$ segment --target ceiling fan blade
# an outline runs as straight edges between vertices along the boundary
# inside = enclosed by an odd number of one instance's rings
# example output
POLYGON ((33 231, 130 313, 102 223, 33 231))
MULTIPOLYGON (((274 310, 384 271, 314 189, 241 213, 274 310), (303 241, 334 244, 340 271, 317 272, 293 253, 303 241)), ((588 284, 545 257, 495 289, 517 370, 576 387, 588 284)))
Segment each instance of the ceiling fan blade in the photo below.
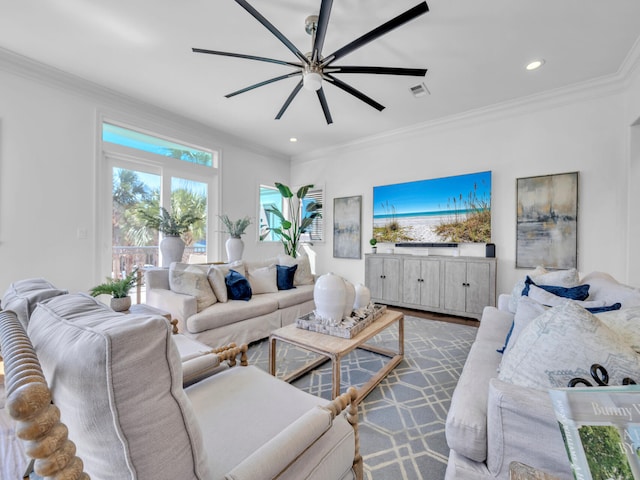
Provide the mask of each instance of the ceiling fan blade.
POLYGON ((236 53, 226 52, 211 50, 196 48, 192 48, 192 52, 197 53, 201 53, 233 57, 253 60, 266 62, 290 66, 297 67, 302 67, 303 64, 284 61, 270 58, 236 53))
POLYGON ((332 54, 328 56, 322 61, 321 66, 324 67, 339 59, 381 36, 421 15, 429 11, 426 1, 421 3, 374 29, 336 51, 332 54))
POLYGON ((330 15, 332 7, 333 0, 322 0, 318 18, 318 23, 315 35, 312 56, 313 60, 319 60, 324 43, 330 15))
POLYGON ((325 71, 328 73, 353 73, 360 74, 358 73, 375 74, 395 75, 408 76, 422 76, 426 75, 427 69, 411 68, 380 67, 373 66, 337 66, 333 67, 328 67, 325 71))
POLYGON ((327 78, 337 87, 352 95, 371 106, 381 112, 385 107, 361 92, 335 77, 330 74, 325 74, 326 79, 327 78))
POLYGON ((329 109, 325 94, 322 88, 322 87, 318 90, 317 91, 317 95, 323 110, 327 124, 332 124, 333 122, 329 109))
POLYGON ((278 120, 281 118, 291 103, 292 101, 299 92, 301 89, 303 85, 303 81, 301 79, 300 81, 293 90, 276 116, 275 119, 278 120))
POLYGON ((237 95, 254 89, 263 86, 285 79, 290 78, 297 75, 301 75, 303 73, 300 71, 294 72, 280 76, 272 78, 244 88, 236 91, 229 94, 225 95, 226 98, 230 98, 237 95))
POLYGON ((306 64, 310 63, 308 58, 286 37, 272 24, 245 0, 234 0, 240 5, 275 36, 295 55, 306 64))

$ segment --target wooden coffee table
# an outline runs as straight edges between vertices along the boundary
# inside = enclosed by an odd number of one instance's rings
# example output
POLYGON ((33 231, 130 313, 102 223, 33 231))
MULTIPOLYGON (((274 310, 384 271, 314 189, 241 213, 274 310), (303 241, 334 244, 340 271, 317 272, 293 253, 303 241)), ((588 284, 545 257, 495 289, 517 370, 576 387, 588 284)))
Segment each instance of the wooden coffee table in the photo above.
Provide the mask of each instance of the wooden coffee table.
POLYGON ((293 324, 277 329, 270 335, 269 354, 270 373, 275 376, 276 372, 276 349, 277 341, 284 342, 319 354, 323 356, 284 377, 285 381, 290 382, 301 376, 330 359, 332 363, 332 399, 340 396, 340 369, 341 359, 351 352, 358 348, 380 354, 389 357, 389 361, 366 383, 359 389, 357 401, 359 402, 370 393, 393 368, 401 362, 404 356, 404 316, 401 312, 387 310, 382 316, 373 322, 353 338, 347 339, 302 329, 293 324), (398 323, 398 350, 394 351, 365 343, 370 339, 395 323, 398 323))

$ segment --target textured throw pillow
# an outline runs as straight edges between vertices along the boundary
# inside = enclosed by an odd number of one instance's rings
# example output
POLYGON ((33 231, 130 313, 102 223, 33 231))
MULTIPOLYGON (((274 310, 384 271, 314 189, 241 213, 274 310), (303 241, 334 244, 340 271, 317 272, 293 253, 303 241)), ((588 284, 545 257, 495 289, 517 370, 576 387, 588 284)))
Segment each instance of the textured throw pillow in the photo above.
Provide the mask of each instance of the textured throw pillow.
POLYGON ((71 294, 56 297, 36 308, 31 319, 28 331, 57 404, 61 406, 63 418, 69 429, 69 437, 76 441, 78 455, 83 459, 86 471, 92 478, 105 480, 166 479, 194 480, 211 478, 201 434, 193 408, 183 391, 181 361, 167 320, 157 315, 126 315, 118 313, 87 295, 71 294))
POLYGON ((277 280, 277 272, 276 265, 274 264, 269 266, 252 269, 248 269, 247 274, 247 278, 251 287, 252 294, 275 293, 278 291, 277 280))
POLYGON ((276 265, 277 271, 277 286, 278 290, 287 290, 295 288, 294 283, 294 278, 298 265, 288 266, 276 265))
MULTIPOLYGON (((640 306, 599 313, 595 316, 626 340, 636 352, 640 352, 640 306)), ((640 381, 640 379, 636 378, 636 381, 640 381)))
MULTIPOLYGON (((528 275, 538 285, 556 285, 566 287, 572 287, 579 284, 579 276, 577 270, 573 269, 553 271, 547 271, 543 266, 539 266, 528 275)), ((517 308, 518 300, 522 295, 522 292, 525 286, 525 276, 514 285, 508 308, 511 313, 515 313, 517 308)))
POLYGON ((229 271, 215 265, 211 265, 207 273, 207 277, 214 293, 218 301, 224 303, 228 301, 227 287, 225 281, 225 276, 229 271))
POLYGON ((294 286, 309 285, 314 284, 314 278, 311 269, 309 258, 305 255, 300 255, 296 258, 286 255, 279 255, 277 263, 284 266, 290 266, 297 265, 298 267, 294 277, 294 286))
POLYGON ((505 353, 509 352, 517 340, 521 333, 529 324, 533 320, 547 311, 549 308, 527 296, 522 296, 519 300, 513 323, 505 342, 503 349, 498 353, 505 353))
POLYGON ((203 267, 175 262, 170 265, 169 272, 169 284, 172 291, 177 293, 189 295, 196 297, 197 305, 197 313, 216 303, 217 300, 207 277, 207 274, 203 267))
POLYGON ((237 271, 231 269, 225 278, 227 287, 228 298, 232 300, 243 300, 247 301, 251 299, 252 293, 251 287, 247 279, 237 271))
POLYGON ((517 385, 539 389, 566 387, 570 380, 577 377, 590 378, 589 368, 596 363, 604 366, 608 371, 611 385, 620 385, 625 377, 636 378, 640 369, 640 356, 616 333, 595 316, 572 301, 551 309, 536 318, 527 326, 509 351, 505 353, 500 368, 499 379, 517 385))

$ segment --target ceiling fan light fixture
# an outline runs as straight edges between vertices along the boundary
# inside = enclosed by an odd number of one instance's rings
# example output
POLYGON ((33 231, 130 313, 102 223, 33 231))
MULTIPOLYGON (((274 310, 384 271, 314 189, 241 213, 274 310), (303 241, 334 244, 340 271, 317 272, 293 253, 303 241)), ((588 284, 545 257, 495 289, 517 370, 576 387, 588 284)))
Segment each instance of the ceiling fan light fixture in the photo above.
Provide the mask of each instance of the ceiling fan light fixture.
POLYGON ((308 72, 303 75, 303 85, 306 90, 313 91, 318 91, 322 86, 322 77, 319 73, 315 72, 308 72))

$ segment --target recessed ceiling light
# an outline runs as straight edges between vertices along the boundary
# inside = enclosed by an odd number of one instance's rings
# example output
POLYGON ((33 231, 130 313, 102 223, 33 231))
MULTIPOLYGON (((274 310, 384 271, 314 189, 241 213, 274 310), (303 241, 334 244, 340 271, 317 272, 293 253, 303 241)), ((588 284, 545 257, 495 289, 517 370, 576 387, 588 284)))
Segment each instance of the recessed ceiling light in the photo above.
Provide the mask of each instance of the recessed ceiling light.
POLYGON ((538 59, 533 61, 526 65, 526 70, 530 71, 535 70, 539 68, 545 63, 544 59, 538 59))
POLYGON ((299 140, 295 137, 292 137, 288 140, 292 143, 294 143, 298 141, 299 140))

